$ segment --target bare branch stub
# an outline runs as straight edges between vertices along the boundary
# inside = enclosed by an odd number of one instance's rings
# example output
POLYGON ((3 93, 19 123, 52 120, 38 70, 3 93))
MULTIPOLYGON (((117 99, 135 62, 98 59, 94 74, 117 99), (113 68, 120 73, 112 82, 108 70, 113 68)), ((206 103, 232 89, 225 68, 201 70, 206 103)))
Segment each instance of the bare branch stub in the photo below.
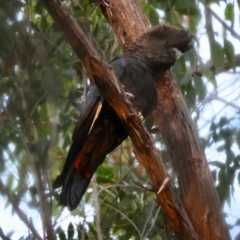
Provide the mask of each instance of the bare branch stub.
POLYGON ((24 212, 19 206, 19 204, 16 200, 15 197, 10 191, 4 184, 0 178, 0 192, 8 197, 8 199, 12 206, 14 210, 18 216, 30 230, 32 233, 35 239, 39 240, 43 240, 43 239, 39 234, 35 227, 32 223, 32 222, 24 212))

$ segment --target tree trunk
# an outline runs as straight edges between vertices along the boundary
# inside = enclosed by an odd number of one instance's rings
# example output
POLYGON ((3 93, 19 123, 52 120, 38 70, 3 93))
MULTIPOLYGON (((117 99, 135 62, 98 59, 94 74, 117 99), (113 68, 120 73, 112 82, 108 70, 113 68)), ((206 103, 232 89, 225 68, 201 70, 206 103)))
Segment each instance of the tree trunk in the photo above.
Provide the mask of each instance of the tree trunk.
MULTIPOLYGON (((156 86, 158 94, 158 106, 153 114, 155 122, 159 128, 169 152, 174 170, 177 176, 180 193, 184 206, 187 211, 196 232, 203 239, 221 239, 225 240, 230 238, 222 212, 220 203, 206 159, 204 152, 201 147, 197 133, 186 106, 183 98, 175 82, 170 73, 166 73, 164 78, 157 81, 156 86)), ((146 18, 140 11, 133 0, 122 0, 120 1, 108 0, 108 7, 103 2, 100 6, 104 15, 112 25, 121 45, 125 48, 129 45, 129 41, 133 41, 146 29, 147 25, 146 18)))

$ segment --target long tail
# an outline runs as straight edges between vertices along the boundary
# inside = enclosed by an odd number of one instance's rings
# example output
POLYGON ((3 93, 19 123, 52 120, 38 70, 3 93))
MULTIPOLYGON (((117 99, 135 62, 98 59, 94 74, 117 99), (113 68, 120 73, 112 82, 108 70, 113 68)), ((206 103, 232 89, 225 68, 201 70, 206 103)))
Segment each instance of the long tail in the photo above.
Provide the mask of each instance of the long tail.
POLYGON ((77 207, 81 200, 90 182, 92 176, 86 176, 83 172, 76 170, 78 169, 73 168, 69 173, 68 177, 65 182, 63 186, 62 191, 60 197, 60 201, 61 205, 66 206, 67 206, 70 211, 74 210, 77 207))
POLYGON ((53 188, 55 189, 60 187, 65 184, 64 183, 66 178, 69 173, 69 172, 73 167, 82 148, 85 140, 89 134, 92 127, 97 116, 96 117, 97 112, 99 114, 97 110, 102 103, 103 100, 100 96, 100 94, 95 86, 92 86, 89 91, 85 107, 82 112, 81 116, 80 116, 76 125, 73 133, 72 140, 73 141, 69 151, 64 165, 61 174, 57 177, 53 183, 53 188))
POLYGON ((127 137, 127 133, 114 111, 110 107, 105 101, 99 113, 98 111, 99 102, 94 104, 92 108, 86 110, 88 114, 83 113, 83 117, 80 118, 73 135, 73 141, 61 174, 56 179, 53 184, 53 188, 57 188, 62 186, 62 191, 60 197, 60 203, 65 206, 67 206, 69 210, 73 210, 77 207, 83 196, 97 167, 102 163, 107 154, 119 145, 127 137))

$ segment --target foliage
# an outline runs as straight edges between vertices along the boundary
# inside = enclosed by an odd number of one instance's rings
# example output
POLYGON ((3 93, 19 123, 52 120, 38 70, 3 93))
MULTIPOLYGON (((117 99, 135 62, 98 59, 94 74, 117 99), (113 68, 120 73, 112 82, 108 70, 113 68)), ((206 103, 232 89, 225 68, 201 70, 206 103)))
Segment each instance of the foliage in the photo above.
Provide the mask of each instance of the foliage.
MULTIPOLYGON (((70 214, 58 205, 58 194, 52 190, 51 183, 59 172, 71 141, 71 135, 74 125, 83 106, 84 99, 89 85, 85 71, 77 58, 40 1, 0 0, 0 66, 0 155, 0 167, 1 181, 13 197, 12 201, 1 188, 1 201, 6 209, 11 209, 14 218, 21 219, 17 209, 23 209, 29 217, 34 211, 41 220, 38 227, 46 230, 39 231, 43 236, 52 231, 59 239, 96 239, 97 227, 94 217, 95 200, 100 203, 101 229, 104 239, 167 239, 166 234, 169 234, 169 239, 175 239, 174 235, 169 229, 166 233, 164 215, 155 203, 149 180, 143 167, 137 163, 133 155, 133 148, 131 142, 127 140, 107 158, 96 174, 99 196, 93 194, 91 185, 78 209, 70 214)), ((239 40, 234 33, 234 28, 230 31, 220 24, 221 32, 218 37, 216 32, 209 33, 209 29, 203 30, 203 22, 207 21, 206 12, 200 2, 181 0, 155 0, 147 1, 137 0, 138 4, 149 19, 152 25, 164 22, 180 27, 188 27, 192 33, 196 35, 196 50, 190 51, 180 58, 173 69, 173 73, 190 110, 201 135, 203 145, 207 152, 211 151, 216 153, 212 158, 207 156, 216 180, 216 185, 222 204, 226 202, 230 204, 234 190, 240 184, 240 158, 239 107, 235 103, 240 100, 238 95, 229 100, 223 95, 226 88, 239 88, 238 62, 235 48, 232 39, 239 40), (205 111, 218 101, 220 105, 219 112, 205 111), (209 44, 207 59, 201 52, 204 44, 209 44), (221 76, 228 76, 229 82, 222 88, 221 76), (209 34, 214 34, 214 39, 208 38, 209 34), (200 40, 202 36, 206 37, 204 43, 200 40), (229 71, 231 75, 222 74, 229 71)), ((96 5, 85 1, 71 1, 69 9, 87 33, 106 62, 121 52, 113 32, 96 5)), ((234 7, 238 3, 216 0, 207 2, 224 7, 224 21, 234 26, 234 7)), ((155 134, 156 147, 161 151, 167 162, 168 157, 160 136, 155 134)), ((20 239, 35 238, 31 231, 27 232, 20 239)), ((148 129, 154 127, 151 119, 145 122, 148 129)), ((15 238, 20 234, 13 232, 15 238)), ((68 7, 68 1, 62 3, 68 7)), ((240 219, 234 219, 237 225, 240 219)))

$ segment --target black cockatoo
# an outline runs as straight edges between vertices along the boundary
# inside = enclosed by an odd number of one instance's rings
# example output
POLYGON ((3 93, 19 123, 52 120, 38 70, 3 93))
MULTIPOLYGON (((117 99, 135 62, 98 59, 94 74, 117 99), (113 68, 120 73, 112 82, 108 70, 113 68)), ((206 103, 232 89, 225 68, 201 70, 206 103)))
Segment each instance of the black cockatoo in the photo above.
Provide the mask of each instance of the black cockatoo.
MULTIPOLYGON (((54 189, 62 186, 62 191, 60 197, 60 203, 65 206, 70 210, 74 210, 81 200, 97 167, 103 162, 107 154, 119 145, 127 138, 128 134, 117 115, 105 99, 101 95, 95 85, 91 85, 87 97, 85 106, 79 118, 72 137, 72 143, 68 155, 61 173, 56 179, 53 184, 54 189)), ((115 74, 121 85, 123 85, 125 91, 134 95, 131 99, 133 105, 138 112, 145 118, 150 115, 157 103, 157 97, 154 80, 157 75, 162 74, 173 66, 178 57, 180 52, 184 52, 188 50, 192 47, 192 37, 186 30, 164 25, 152 28, 139 37, 124 53, 110 61, 110 65, 114 70, 115 74)))

